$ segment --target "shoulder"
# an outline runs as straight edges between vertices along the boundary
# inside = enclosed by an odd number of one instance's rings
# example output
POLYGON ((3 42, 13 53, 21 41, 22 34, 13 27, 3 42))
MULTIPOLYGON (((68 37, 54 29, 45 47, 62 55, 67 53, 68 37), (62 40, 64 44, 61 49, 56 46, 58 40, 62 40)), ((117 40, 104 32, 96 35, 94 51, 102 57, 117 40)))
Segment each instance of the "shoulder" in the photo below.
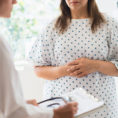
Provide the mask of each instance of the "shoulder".
POLYGON ((109 28, 118 27, 118 19, 115 18, 107 14, 104 14, 104 17, 106 21, 107 26, 111 27, 109 28))
POLYGON ((55 25, 56 19, 54 19, 48 23, 42 30, 38 36, 39 41, 40 40, 43 39, 44 40, 48 40, 48 42, 51 38, 52 40, 51 36, 52 38, 55 33, 55 27, 54 29, 55 25))
POLYGON ((46 30, 53 31, 54 30, 55 24, 56 23, 56 19, 51 20, 45 27, 44 27, 42 31, 48 31, 46 30))
POLYGON ((54 39, 52 38, 54 33, 55 29, 54 30, 55 22, 57 20, 54 19, 51 21, 44 27, 43 28, 39 34, 38 34, 37 38, 34 42, 33 44, 35 44, 32 46, 39 44, 43 44, 41 43, 45 44, 50 42, 54 39))

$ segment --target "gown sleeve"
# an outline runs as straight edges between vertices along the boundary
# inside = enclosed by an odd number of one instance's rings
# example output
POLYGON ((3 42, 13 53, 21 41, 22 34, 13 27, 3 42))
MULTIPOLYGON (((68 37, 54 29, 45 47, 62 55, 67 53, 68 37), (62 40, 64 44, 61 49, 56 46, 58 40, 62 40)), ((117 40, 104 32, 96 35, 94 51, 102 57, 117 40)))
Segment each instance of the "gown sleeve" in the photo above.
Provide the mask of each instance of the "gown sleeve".
POLYGON ((110 61, 114 64, 115 64, 115 65, 118 70, 118 22, 116 20, 112 19, 110 23, 110 37, 108 43, 109 46, 108 59, 110 61))
POLYGON ((51 110, 49 111, 45 109, 45 110, 42 109, 38 107, 36 107, 32 105, 27 104, 24 99, 21 88, 21 86, 18 74, 15 68, 12 57, 10 53, 9 47, 8 46, 5 41, 0 38, 0 118, 53 118, 53 111, 51 110))
POLYGON ((34 66, 50 66, 52 62, 53 48, 53 43, 52 32, 53 34, 52 29, 52 24, 50 23, 39 36, 38 38, 34 43, 29 53, 28 57, 28 61, 32 63, 33 63, 34 66))

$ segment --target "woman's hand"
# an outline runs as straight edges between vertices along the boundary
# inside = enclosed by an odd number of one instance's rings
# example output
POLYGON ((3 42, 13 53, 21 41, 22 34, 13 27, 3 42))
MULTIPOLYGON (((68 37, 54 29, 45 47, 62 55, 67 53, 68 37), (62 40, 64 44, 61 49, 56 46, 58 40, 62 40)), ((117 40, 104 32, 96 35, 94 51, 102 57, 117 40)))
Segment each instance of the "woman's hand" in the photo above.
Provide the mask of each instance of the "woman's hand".
POLYGON ((25 101, 27 102, 27 104, 35 105, 33 106, 38 106, 37 102, 34 98, 33 100, 29 100, 25 101))
POLYGON ((69 66, 69 70, 68 68, 67 70, 70 76, 72 76, 79 77, 79 78, 87 75, 93 72, 94 72, 98 71, 96 70, 97 66, 96 68, 97 64, 96 66, 96 60, 92 60, 87 58, 80 58, 78 59, 73 61, 67 64, 69 66))

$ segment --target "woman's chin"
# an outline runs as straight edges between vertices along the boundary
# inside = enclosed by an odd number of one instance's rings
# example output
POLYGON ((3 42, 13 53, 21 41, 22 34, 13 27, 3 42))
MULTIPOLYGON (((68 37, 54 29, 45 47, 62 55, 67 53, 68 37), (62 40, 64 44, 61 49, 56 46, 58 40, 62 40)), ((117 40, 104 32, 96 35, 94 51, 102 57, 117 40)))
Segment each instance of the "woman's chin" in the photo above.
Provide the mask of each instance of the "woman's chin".
POLYGON ((4 18, 10 18, 11 16, 11 14, 6 14, 8 15, 4 15, 4 18))

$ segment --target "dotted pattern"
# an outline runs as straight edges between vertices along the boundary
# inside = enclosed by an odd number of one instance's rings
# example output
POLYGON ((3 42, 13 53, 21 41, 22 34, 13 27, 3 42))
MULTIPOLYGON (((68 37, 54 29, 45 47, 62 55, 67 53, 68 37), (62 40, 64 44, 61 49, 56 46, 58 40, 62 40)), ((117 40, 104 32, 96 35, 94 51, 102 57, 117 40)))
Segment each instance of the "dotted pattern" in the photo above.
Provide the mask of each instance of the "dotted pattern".
MULTIPOLYGON (((94 34, 91 31, 91 24, 89 19, 76 19, 78 20, 73 19, 66 32, 60 35, 57 31, 53 29, 54 21, 47 26, 45 30, 35 42, 29 54, 29 60, 33 62, 34 65, 39 66, 43 66, 47 65, 52 66, 58 66, 63 65, 78 58, 85 57, 89 58, 90 59, 94 59, 110 61, 118 67, 118 23, 113 19, 108 16, 105 16, 107 22, 100 27, 94 34)), ((104 100, 107 107, 107 108, 96 113, 88 116, 85 118, 118 118, 118 108, 116 94, 115 82, 113 77, 105 75, 101 73, 97 72, 96 72, 81 78, 77 78, 69 76, 62 77, 57 79, 57 80, 50 81, 46 80, 46 82, 44 92, 44 98, 47 98, 55 96, 60 96, 77 88, 80 87, 84 88, 86 91, 101 100, 104 100)))

